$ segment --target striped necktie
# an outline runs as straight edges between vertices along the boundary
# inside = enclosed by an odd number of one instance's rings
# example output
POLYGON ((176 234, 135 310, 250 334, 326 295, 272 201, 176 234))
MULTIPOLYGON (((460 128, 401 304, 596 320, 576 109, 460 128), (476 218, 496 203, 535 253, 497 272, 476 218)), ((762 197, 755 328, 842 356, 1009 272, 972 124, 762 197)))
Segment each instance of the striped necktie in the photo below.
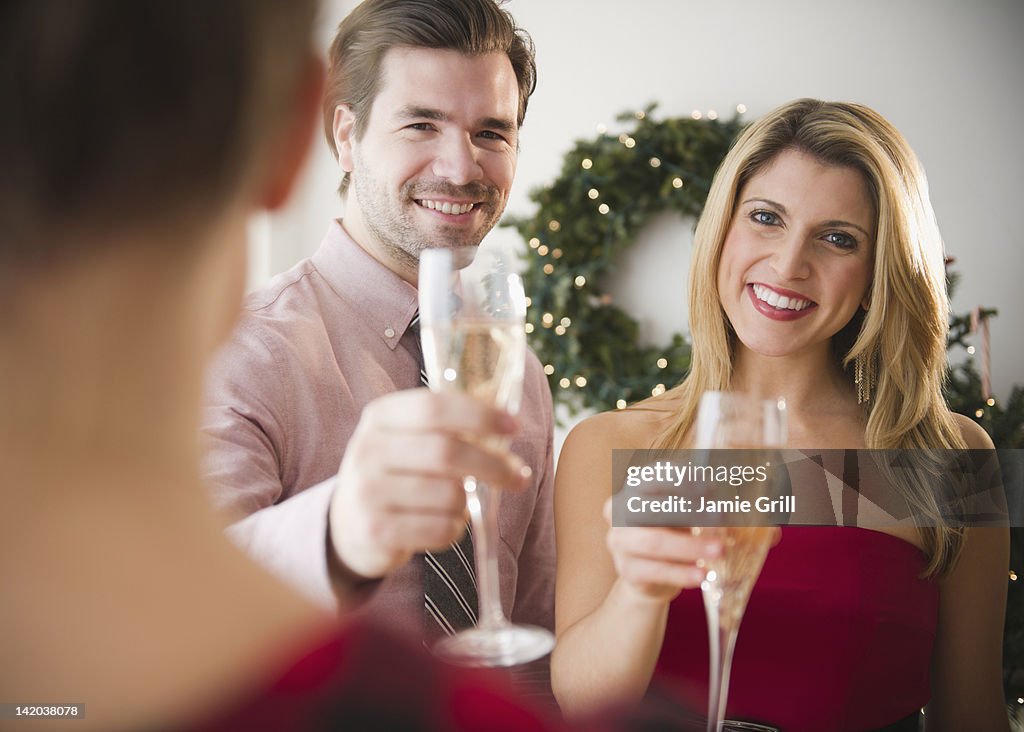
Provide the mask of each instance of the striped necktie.
MULTIPOLYGON (((466 530, 462 538, 443 551, 424 553, 424 612, 425 638, 430 642, 444 635, 451 635, 459 631, 476 625, 478 602, 471 527, 467 522, 466 530)), ((419 313, 410 322, 410 328, 415 336, 416 348, 420 364, 420 381, 425 386, 430 385, 424 367, 419 336, 419 313)))

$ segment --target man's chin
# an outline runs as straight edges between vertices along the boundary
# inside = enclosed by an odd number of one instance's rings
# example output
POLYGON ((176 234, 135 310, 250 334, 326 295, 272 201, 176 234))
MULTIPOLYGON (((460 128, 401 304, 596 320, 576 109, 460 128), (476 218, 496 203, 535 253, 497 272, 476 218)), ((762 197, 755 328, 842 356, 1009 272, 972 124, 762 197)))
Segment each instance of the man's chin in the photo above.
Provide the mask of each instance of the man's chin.
POLYGON ((472 236, 467 236, 463 235, 457 236, 436 236, 428 238, 424 237, 421 241, 425 243, 422 248, 444 248, 448 249, 465 248, 478 248, 485 235, 478 233, 472 236))

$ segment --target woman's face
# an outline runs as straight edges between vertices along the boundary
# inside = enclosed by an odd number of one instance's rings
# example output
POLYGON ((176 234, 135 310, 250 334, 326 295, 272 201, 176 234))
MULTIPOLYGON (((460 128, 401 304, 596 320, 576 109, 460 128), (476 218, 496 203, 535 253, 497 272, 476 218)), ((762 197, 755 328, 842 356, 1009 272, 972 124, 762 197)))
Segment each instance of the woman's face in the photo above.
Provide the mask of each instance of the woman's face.
POLYGON ((719 298, 742 346, 767 357, 809 354, 827 356, 830 339, 850 320, 866 298, 871 279, 874 245, 875 211, 862 174, 853 168, 823 165, 817 159, 794 149, 781 152, 766 168, 751 178, 738 193, 734 214, 723 247, 717 278, 719 298))

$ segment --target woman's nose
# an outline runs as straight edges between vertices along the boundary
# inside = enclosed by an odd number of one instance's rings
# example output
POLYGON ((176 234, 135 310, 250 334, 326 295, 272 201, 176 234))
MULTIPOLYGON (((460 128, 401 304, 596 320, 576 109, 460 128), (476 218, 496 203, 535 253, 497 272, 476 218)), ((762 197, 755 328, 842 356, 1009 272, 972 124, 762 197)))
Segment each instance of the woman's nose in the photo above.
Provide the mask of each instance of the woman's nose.
POLYGON ((771 259, 771 265, 782 280, 798 280, 805 279, 809 276, 810 268, 808 264, 804 236, 791 235, 778 242, 771 259))

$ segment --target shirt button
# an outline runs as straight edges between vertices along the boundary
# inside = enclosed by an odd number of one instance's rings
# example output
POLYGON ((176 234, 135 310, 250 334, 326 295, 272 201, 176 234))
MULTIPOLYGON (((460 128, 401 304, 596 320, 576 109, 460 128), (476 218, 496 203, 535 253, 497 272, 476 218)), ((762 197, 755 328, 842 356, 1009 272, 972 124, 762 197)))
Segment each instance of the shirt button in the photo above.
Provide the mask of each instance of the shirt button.
POLYGON ((385 329, 384 334, 386 338, 390 338, 394 337, 395 333, 394 329, 390 327, 389 327, 385 329))

